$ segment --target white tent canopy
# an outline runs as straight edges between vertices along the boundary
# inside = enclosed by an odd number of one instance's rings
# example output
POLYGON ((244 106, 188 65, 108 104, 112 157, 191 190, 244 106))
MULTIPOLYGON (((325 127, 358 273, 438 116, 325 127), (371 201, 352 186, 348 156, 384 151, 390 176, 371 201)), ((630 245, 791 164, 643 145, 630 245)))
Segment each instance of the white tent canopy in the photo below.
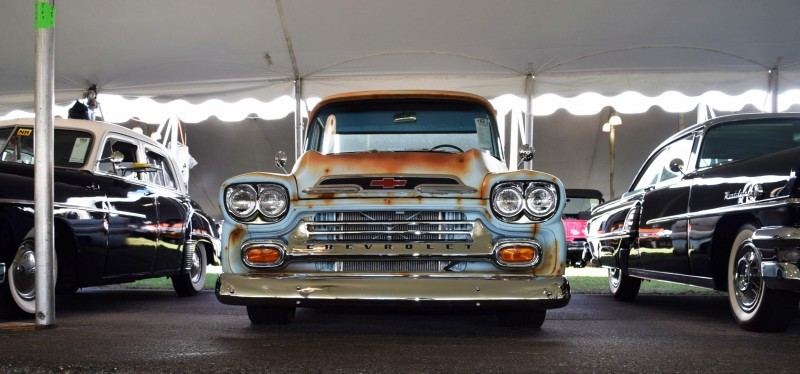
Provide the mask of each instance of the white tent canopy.
MULTIPOLYGON (((132 98, 145 97, 160 103, 181 99, 167 109, 183 117, 193 113, 197 117, 220 114, 239 119, 282 97, 293 95, 294 81, 301 80, 303 98, 321 97, 338 92, 367 89, 430 88, 469 91, 492 99, 508 94, 521 98, 526 95, 526 75, 533 76, 533 113, 543 115, 562 107, 579 114, 595 113, 612 104, 621 112, 641 112, 652 104, 679 112, 714 99, 715 105, 752 105, 769 110, 769 92, 780 93, 779 110, 800 101, 800 24, 796 20, 800 3, 794 0, 751 1, 747 0, 573 0, 569 1, 527 0, 476 1, 472 0, 338 0, 247 0, 225 1, 201 0, 71 0, 56 2, 55 102, 64 105, 80 97, 89 86, 97 85, 99 92, 132 98), (239 106, 221 105, 200 114, 193 105, 214 99, 239 106)), ((34 2, 17 0, 0 3, 0 37, 3 57, 0 67, 0 117, 16 109, 32 111, 34 72, 34 2)), ((114 116, 108 103, 103 103, 105 117, 114 116)), ((281 108, 292 111, 293 105, 282 101, 281 108)))

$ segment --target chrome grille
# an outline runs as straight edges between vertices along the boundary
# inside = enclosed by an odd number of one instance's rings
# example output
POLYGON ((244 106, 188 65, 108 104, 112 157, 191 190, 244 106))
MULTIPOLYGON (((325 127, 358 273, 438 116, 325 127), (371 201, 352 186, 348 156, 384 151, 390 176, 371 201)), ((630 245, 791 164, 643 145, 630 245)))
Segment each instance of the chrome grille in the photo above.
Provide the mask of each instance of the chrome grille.
POLYGON ((309 241, 317 242, 472 242, 472 230, 475 222, 466 221, 466 214, 462 212, 416 211, 376 211, 374 212, 332 212, 318 213, 314 216, 314 220, 305 224, 309 237, 309 241))
POLYGON ((449 272, 459 272, 464 270, 465 263, 458 261, 428 260, 377 260, 373 261, 349 261, 321 262, 317 265, 319 270, 333 272, 360 273, 426 273, 449 272))

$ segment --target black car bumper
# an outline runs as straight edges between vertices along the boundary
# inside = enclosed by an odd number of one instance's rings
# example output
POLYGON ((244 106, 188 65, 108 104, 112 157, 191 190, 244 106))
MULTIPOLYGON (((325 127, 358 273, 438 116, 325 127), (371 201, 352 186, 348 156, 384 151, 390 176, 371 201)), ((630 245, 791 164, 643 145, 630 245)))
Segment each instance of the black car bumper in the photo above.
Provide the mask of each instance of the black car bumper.
POLYGON ((795 291, 800 291, 800 256, 800 228, 779 226, 775 227, 765 227, 758 230, 752 235, 752 242, 761 251, 761 267, 762 275, 767 286, 771 288, 795 291))

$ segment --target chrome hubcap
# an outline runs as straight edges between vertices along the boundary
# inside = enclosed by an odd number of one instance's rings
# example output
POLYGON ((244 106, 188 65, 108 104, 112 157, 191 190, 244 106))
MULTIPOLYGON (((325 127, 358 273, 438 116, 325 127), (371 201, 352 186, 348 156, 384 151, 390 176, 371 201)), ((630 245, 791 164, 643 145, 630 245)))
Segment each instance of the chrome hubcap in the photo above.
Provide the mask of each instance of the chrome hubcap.
POLYGON ((193 255, 191 268, 190 269, 190 276, 192 283, 199 283, 201 276, 201 264, 200 255, 195 251, 193 255))
POLYGON ((757 306, 761 296, 763 288, 763 279, 761 275, 760 259, 751 246, 748 246, 745 253, 736 261, 733 277, 733 286, 736 299, 740 307, 746 312, 750 312, 757 306))
POLYGON ((621 270, 619 269, 609 269, 609 276, 610 284, 613 289, 619 288, 621 270))
POLYGON ((12 273, 11 275, 14 279, 15 292, 24 299, 31 300, 35 298, 35 274, 36 266, 33 242, 27 241, 21 245, 23 252, 19 254, 13 265, 12 273))

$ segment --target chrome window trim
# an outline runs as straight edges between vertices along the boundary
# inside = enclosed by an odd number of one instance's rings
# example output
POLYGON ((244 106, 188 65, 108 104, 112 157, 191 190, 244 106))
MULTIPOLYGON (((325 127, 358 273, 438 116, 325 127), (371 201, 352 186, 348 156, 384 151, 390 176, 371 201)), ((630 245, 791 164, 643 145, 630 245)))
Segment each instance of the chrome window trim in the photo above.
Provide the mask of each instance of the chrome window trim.
POLYGON ((754 202, 704 210, 701 211, 664 217, 649 220, 645 223, 648 225, 661 223, 684 219, 690 219, 706 217, 718 215, 725 213, 738 212, 761 209, 772 208, 784 205, 793 204, 800 204, 800 199, 784 197, 778 197, 754 202))

